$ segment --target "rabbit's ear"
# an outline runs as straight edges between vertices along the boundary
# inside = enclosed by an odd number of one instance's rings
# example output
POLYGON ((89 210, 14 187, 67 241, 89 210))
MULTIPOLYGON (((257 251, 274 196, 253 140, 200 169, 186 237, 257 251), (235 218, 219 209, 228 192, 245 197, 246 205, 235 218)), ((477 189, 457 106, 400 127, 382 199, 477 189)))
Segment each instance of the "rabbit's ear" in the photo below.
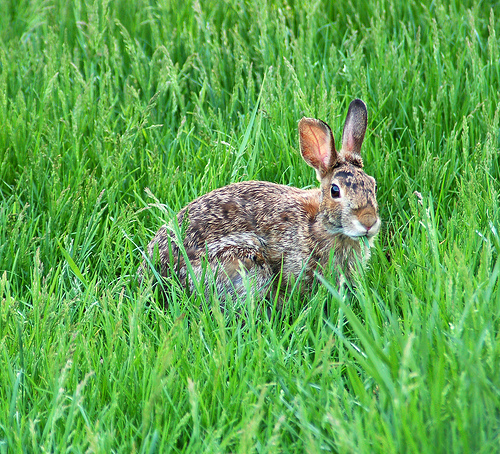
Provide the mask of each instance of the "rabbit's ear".
POLYGON ((302 156, 306 163, 315 169, 319 180, 321 180, 333 167, 337 160, 337 153, 335 149, 334 139, 330 128, 327 124, 320 120, 303 117, 299 123, 300 147, 302 156))
POLYGON ((363 101, 359 99, 355 99, 350 103, 343 131, 342 142, 342 151, 341 153, 346 160, 362 167, 363 165, 360 151, 365 134, 367 125, 367 111, 366 106, 363 101))

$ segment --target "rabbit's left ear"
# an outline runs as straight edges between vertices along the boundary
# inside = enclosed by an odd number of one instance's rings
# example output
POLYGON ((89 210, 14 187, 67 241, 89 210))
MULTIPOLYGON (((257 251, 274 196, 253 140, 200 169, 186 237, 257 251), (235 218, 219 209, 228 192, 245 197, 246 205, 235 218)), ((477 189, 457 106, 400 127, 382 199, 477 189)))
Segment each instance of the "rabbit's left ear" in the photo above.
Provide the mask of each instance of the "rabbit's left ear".
POLYGON ((366 106, 363 101, 359 99, 355 99, 350 103, 343 131, 342 142, 342 148, 341 153, 346 161, 363 168, 363 164, 360 152, 367 126, 367 111, 366 106))
POLYGON ((330 128, 327 124, 320 120, 303 117, 300 121, 298 126, 299 130, 301 154, 306 163, 315 169, 319 180, 325 177, 333 167, 337 161, 338 156, 335 148, 334 139, 330 128))

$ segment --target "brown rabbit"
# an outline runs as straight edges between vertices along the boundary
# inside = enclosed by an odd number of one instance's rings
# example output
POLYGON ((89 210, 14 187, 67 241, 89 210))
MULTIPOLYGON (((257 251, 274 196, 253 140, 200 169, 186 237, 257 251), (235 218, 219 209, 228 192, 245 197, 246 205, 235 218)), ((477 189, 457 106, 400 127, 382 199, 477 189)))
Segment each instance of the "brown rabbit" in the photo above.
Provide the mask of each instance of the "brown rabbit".
POLYGON ((350 105, 344 127, 341 150, 337 153, 330 127, 321 120, 302 118, 299 123, 301 157, 315 169, 321 188, 307 190, 261 181, 250 181, 231 184, 208 193, 191 202, 177 214, 177 223, 186 228, 183 243, 185 254, 180 253, 177 237, 169 227, 163 225, 148 246, 148 253, 151 260, 158 256, 161 275, 166 277, 172 269, 194 291, 193 273, 197 281, 214 282, 218 293, 223 300, 227 293, 245 296, 247 287, 243 275, 261 296, 270 290, 276 291, 279 281, 281 290, 298 278, 302 278, 302 289, 310 287, 316 270, 325 275, 331 257, 337 273, 349 279, 358 260, 368 260, 370 247, 360 239, 365 236, 370 246, 381 225, 376 198, 376 180, 364 172, 360 152, 367 125, 367 112, 364 102, 356 98, 350 105), (188 258, 192 268, 190 273, 184 257, 188 258))

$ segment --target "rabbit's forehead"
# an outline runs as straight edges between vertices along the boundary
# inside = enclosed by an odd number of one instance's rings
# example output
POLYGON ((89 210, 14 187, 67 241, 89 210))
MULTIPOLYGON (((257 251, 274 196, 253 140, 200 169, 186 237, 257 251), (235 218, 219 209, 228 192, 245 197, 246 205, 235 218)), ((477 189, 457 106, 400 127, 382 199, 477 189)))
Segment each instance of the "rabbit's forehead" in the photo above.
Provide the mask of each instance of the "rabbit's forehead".
POLYGON ((342 185, 355 191, 355 190, 367 187, 367 188, 371 188, 375 183, 375 179, 367 174, 362 170, 356 167, 352 166, 347 166, 340 168, 335 172, 334 172, 331 180, 332 184, 336 182, 342 184, 342 185))

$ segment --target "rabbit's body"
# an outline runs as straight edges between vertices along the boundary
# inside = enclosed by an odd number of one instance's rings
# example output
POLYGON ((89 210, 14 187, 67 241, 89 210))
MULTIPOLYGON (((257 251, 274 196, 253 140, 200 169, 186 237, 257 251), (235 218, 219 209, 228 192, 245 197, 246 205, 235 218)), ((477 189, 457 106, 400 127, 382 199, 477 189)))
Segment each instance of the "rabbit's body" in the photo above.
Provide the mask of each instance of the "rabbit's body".
MULTIPOLYGON (((215 281, 217 292, 222 296, 226 293, 245 295, 247 288, 243 279, 244 274, 261 295, 276 288, 279 281, 280 289, 284 289, 298 278, 302 278, 302 289, 308 288, 313 281, 314 271, 325 272, 331 260, 336 271, 349 279, 358 261, 369 258, 369 248, 359 237, 366 237, 371 244, 380 227, 375 191, 375 180, 363 172, 359 151, 366 126, 366 109, 360 100, 352 102, 344 130, 343 149, 337 154, 329 127, 319 120, 302 119, 299 125, 302 154, 307 163, 315 168, 321 184, 321 188, 306 190, 268 182, 254 181, 236 183, 215 190, 196 199, 179 212, 176 222, 185 227, 183 242, 187 257, 197 280, 215 281)), ((173 234, 164 225, 148 246, 149 256, 153 258, 157 247, 162 275, 166 276, 173 270, 183 282, 195 289, 184 256, 180 253, 173 234)))

